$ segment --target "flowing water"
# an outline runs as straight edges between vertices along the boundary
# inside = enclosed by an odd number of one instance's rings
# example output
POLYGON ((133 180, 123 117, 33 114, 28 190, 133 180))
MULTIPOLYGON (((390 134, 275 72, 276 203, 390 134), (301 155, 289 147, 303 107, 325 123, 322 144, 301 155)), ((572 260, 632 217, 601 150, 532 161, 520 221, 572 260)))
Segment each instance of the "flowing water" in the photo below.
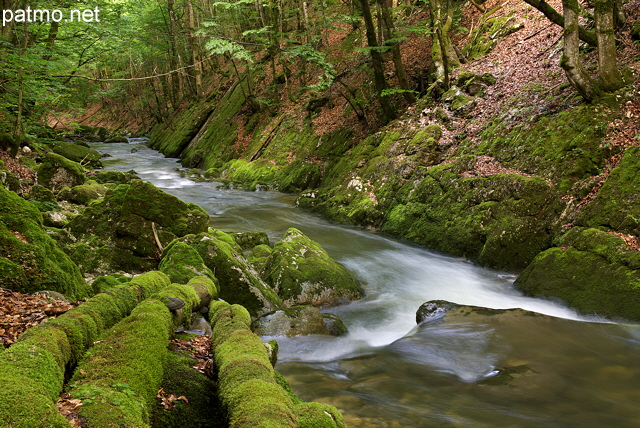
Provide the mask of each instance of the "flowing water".
POLYGON ((366 297, 360 301, 325 310, 340 316, 351 332, 342 338, 315 336, 278 339, 280 349, 278 368, 301 398, 333 404, 342 411, 349 427, 437 427, 446 426, 513 427, 542 426, 565 427, 640 427, 640 326, 583 317, 560 303, 524 297, 512 286, 513 274, 480 268, 465 260, 447 257, 372 231, 332 224, 294 206, 295 197, 274 192, 252 192, 218 189, 219 183, 197 183, 179 176, 179 163, 143 146, 143 139, 124 144, 94 144, 95 149, 113 156, 102 160, 106 169, 135 170, 140 177, 189 202, 197 203, 211 214, 211 226, 226 231, 266 231, 273 243, 290 227, 296 227, 323 246, 331 256, 345 265, 364 285, 366 297), (415 312, 423 302, 435 299, 491 308, 521 308, 541 314, 537 316, 525 311, 510 311, 494 316, 475 311, 465 316, 454 315, 416 327, 415 312))

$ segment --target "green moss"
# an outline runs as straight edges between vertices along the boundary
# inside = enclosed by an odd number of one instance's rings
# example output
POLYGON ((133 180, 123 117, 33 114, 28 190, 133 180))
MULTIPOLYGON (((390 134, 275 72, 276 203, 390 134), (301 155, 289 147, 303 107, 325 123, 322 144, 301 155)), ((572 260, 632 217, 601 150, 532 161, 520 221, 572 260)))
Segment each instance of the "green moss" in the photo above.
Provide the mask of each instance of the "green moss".
POLYGON ((356 280, 342 265, 334 261, 319 244, 311 240, 295 228, 290 228, 279 242, 275 244, 272 252, 264 267, 263 278, 278 294, 288 306, 297 305, 331 305, 357 299, 361 297, 363 293, 356 280))
POLYGON ((4 287, 27 293, 47 289, 59 292, 72 299, 79 299, 89 296, 90 289, 82 277, 78 268, 66 254, 59 249, 56 243, 44 230, 42 216, 34 206, 17 195, 0 187, 0 280, 4 287))
POLYGON ((134 170, 126 172, 118 171, 96 171, 96 181, 103 184, 109 183, 122 184, 128 184, 135 179, 139 179, 134 170))
POLYGON ((172 282, 185 284, 192 278, 196 276, 206 276, 215 281, 215 277, 211 269, 206 266, 199 253, 192 247, 182 242, 174 241, 164 250, 159 269, 170 277, 172 282))
POLYGON ((73 143, 59 141, 54 144, 53 152, 75 162, 95 168, 101 168, 102 166, 101 161, 102 155, 97 151, 81 145, 73 143))
POLYGON ((226 421, 217 397, 218 395, 216 383, 201 373, 192 368, 193 360, 170 352, 168 358, 165 372, 161 387, 168 394, 172 394, 176 397, 186 397, 188 403, 181 400, 175 401, 175 407, 167 410, 157 403, 152 419, 151 427, 202 428, 224 427, 226 421))
POLYGON ((625 233, 640 235, 640 149, 636 147, 626 151, 619 164, 614 168, 595 198, 583 209, 574 224, 592 227, 604 226, 625 233))
MULTIPOLYGON (((221 302, 211 306, 210 318, 213 328, 213 351, 218 371, 220 400, 228 415, 230 427, 252 427, 257 426, 266 427, 301 426, 298 414, 299 406, 307 406, 299 398, 295 397, 286 383, 273 369, 265 346, 255 334, 251 333, 246 323, 240 320, 228 304, 221 302)), ((316 414, 312 418, 309 413, 301 412, 308 426, 329 426, 327 425, 312 425, 320 422, 325 415, 316 414)), ((340 415, 334 407, 327 406, 327 411, 341 420, 340 415)))
POLYGON ((83 166, 78 163, 70 160, 58 154, 50 153, 45 156, 45 159, 38 169, 38 183, 53 190, 61 189, 65 185, 71 187, 82 184, 86 181, 86 177, 83 166))
MULTIPOLYGON (((575 231, 565 238, 567 246, 552 248, 539 254, 517 279, 515 285, 529 295, 561 298, 584 314, 593 314, 615 318, 623 318, 633 321, 640 321, 640 309, 636 303, 640 294, 640 273, 637 266, 633 269, 623 262, 625 251, 621 249, 622 240, 614 236, 610 238, 602 236, 603 232, 592 230, 575 231)), ((634 254, 636 264, 640 257, 634 254)))
POLYGON ((136 307, 130 316, 118 323, 101 342, 92 347, 85 358, 79 365, 70 383, 69 393, 75 398, 82 400, 83 406, 79 408, 80 415, 92 426, 110 427, 123 425, 135 427, 149 426, 150 410, 155 407, 155 397, 162 380, 167 356, 166 348, 170 332, 172 328, 171 314, 164 304, 157 300, 147 300, 136 307))
POLYGON ((78 204, 87 205, 92 201, 102 198, 106 194, 107 188, 103 185, 89 179, 85 184, 80 185, 69 188, 65 188, 59 192, 58 199, 65 200, 78 204))
POLYGON ((96 294, 103 292, 113 287, 129 282, 131 278, 121 274, 115 273, 105 276, 101 276, 95 279, 91 284, 93 289, 96 294))
POLYGON ((233 238, 235 242, 239 245, 242 250, 250 249, 260 245, 269 245, 269 240, 268 235, 264 232, 241 232, 237 233, 230 234, 233 238))
POLYGON ((260 279, 256 271, 251 267, 243 256, 240 248, 231 236, 219 231, 212 233, 203 233, 196 235, 189 235, 179 239, 180 242, 188 244, 197 251, 207 267, 214 271, 220 285, 220 297, 229 302, 243 305, 254 316, 282 308, 281 300, 271 288, 260 279))

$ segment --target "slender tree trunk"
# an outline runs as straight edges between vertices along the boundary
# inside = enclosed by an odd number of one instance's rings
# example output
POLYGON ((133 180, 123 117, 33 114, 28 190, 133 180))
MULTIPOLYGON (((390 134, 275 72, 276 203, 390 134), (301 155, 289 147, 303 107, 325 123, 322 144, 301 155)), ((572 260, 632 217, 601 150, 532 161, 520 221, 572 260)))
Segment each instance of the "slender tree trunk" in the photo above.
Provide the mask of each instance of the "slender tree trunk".
POLYGON ((579 54, 579 48, 578 23, 579 5, 577 0, 563 0, 564 20, 564 54, 559 65, 564 69, 568 79, 578 91, 585 100, 589 101, 593 100, 599 96, 600 92, 597 84, 587 73, 581 65, 579 54))
POLYGON ((598 43, 598 53, 599 75, 603 91, 612 92, 624 86, 624 81, 617 64, 614 28, 614 0, 596 0, 595 6, 596 35, 598 43))
MULTIPOLYGON (((387 43, 392 49, 393 60, 400 88, 406 91, 411 91, 402 60, 400 48, 400 43, 396 41, 391 42, 388 40, 392 40, 396 37, 393 19, 387 0, 378 0, 384 22, 388 35, 387 43)), ((403 92, 403 96, 408 103, 415 103, 415 97, 412 92, 403 92)))
POLYGON ((384 61, 380 52, 378 49, 379 47, 376 37, 376 30, 369 5, 368 0, 359 0, 360 7, 364 20, 367 40, 372 61, 372 66, 374 73, 374 82, 379 102, 382 108, 385 119, 390 120, 395 118, 396 114, 391 104, 388 96, 383 96, 383 91, 388 88, 384 73, 384 61))

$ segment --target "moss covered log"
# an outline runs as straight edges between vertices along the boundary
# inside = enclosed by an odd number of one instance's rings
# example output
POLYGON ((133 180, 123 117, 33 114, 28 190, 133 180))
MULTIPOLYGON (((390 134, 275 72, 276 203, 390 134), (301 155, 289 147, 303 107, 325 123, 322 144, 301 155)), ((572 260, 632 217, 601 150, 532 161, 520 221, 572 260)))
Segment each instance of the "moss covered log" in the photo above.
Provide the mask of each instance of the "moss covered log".
POLYGON ((163 378, 168 353, 167 348, 168 341, 178 323, 182 323, 183 317, 182 312, 187 313, 204 305, 217 296, 217 289, 210 279, 203 277, 194 278, 186 285, 172 284, 163 288, 154 296, 135 307, 130 316, 122 320, 111 329, 106 337, 89 350, 83 360, 78 366, 70 383, 69 393, 75 398, 82 400, 83 406, 78 409, 88 427, 148 427, 157 392, 163 378), (171 312, 164 303, 169 297, 182 299, 186 304, 181 311, 171 312))
POLYGON ((59 415, 55 403, 62 391, 65 371, 82 358, 87 349, 108 329, 125 316, 142 300, 170 283, 165 274, 157 272, 150 272, 135 278, 129 284, 114 287, 107 292, 99 294, 76 308, 59 317, 27 330, 16 343, 0 355, 0 381, 4 387, 0 390, 0 420, 8 426, 29 428, 39 426, 50 427, 69 426, 67 421, 59 415))
POLYGON ((306 403, 294 396, 285 380, 274 371, 265 344, 249 329, 250 315, 243 307, 222 302, 214 302, 210 309, 210 319, 213 329, 212 343, 214 358, 218 371, 220 400, 228 414, 229 426, 236 428, 271 427, 345 427, 341 414, 332 406, 316 403, 306 403))

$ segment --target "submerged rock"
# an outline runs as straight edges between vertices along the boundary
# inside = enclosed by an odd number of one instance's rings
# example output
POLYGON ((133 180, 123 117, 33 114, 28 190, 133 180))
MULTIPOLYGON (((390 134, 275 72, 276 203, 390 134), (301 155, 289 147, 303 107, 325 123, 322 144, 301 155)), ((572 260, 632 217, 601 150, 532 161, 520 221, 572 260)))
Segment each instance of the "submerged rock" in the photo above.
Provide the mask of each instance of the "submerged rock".
POLYGON ((265 280, 279 295, 287 306, 301 305, 328 306, 347 302, 359 299, 364 295, 355 277, 348 272, 344 266, 332 259, 320 245, 310 239, 297 229, 291 227, 279 242, 274 245, 273 251, 266 262, 262 275, 265 280))
MULTIPOLYGON (((345 332, 340 328, 336 328, 330 329, 328 324, 323 314, 316 308, 312 306, 296 306, 261 317, 252 323, 252 330, 257 334, 263 336, 285 336, 289 337, 303 335, 333 335, 337 336, 345 332)), ((343 323, 337 319, 345 330, 343 323)))

